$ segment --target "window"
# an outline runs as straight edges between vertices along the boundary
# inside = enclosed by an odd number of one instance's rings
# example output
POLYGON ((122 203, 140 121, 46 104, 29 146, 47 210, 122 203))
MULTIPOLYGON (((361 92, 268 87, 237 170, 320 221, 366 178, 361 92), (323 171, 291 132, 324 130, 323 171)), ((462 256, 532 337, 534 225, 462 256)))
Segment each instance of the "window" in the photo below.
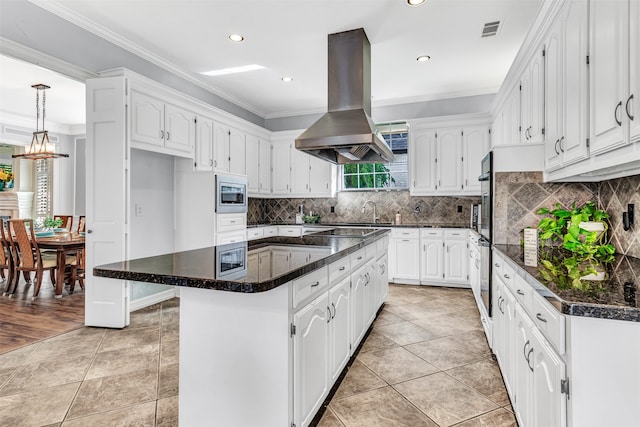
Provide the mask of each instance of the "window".
POLYGON ((394 161, 387 163, 346 164, 341 167, 342 179, 342 190, 367 190, 390 189, 408 189, 408 126, 406 122, 397 122, 377 125, 383 137, 394 153, 394 161))

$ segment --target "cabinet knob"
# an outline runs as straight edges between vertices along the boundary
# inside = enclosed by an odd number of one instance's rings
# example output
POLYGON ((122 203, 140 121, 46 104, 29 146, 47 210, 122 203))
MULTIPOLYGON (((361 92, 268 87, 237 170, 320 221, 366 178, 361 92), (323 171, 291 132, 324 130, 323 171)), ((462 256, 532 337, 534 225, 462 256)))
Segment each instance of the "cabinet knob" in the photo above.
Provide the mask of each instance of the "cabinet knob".
POLYGON ((93 233, 93 230, 91 229, 87 229, 87 234, 89 234, 93 233))

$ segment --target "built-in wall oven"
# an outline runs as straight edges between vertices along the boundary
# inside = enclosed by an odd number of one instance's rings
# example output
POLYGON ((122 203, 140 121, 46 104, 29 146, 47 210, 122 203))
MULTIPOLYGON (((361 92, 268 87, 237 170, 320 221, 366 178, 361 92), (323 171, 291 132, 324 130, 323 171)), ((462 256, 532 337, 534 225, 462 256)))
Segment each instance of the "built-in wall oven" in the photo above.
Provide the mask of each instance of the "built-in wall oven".
POLYGON ((247 213, 247 180, 246 176, 217 174, 215 177, 216 185, 216 205, 215 209, 216 213, 247 213))
POLYGON ((483 159, 481 163, 481 174, 479 178, 481 185, 481 207, 480 232, 481 236, 479 240, 480 258, 480 296, 487 316, 491 318, 492 312, 492 294, 491 279, 492 253, 491 249, 492 239, 492 232, 493 186, 493 153, 489 152, 483 159))
POLYGON ((247 273, 247 264, 248 246, 247 241, 240 242, 222 245, 217 245, 215 253, 216 278, 217 280, 224 279, 230 280, 245 277, 247 273))

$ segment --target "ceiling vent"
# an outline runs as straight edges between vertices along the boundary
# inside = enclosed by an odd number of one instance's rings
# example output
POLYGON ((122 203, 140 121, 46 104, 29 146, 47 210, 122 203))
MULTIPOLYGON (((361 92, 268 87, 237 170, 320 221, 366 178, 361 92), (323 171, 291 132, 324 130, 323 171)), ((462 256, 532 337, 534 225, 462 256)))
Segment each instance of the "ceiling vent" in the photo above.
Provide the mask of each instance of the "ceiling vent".
POLYGON ((484 28, 483 28, 481 37, 488 37, 495 36, 497 33, 499 29, 501 22, 502 21, 496 21, 492 22, 489 22, 484 24, 484 28))

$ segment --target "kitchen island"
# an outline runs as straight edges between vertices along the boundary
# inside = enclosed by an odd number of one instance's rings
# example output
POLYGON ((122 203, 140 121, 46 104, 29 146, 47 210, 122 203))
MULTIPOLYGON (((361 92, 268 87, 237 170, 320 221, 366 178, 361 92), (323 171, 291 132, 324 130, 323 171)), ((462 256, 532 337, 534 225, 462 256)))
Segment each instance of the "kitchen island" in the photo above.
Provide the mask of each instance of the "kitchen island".
POLYGON ((226 247, 220 246, 120 262, 96 267, 93 272, 96 276, 180 286, 180 387, 179 416, 180 426, 308 426, 366 334, 387 295, 387 264, 388 230, 368 229, 364 232, 340 236, 276 237, 252 241, 247 244, 247 273, 241 277, 220 276, 220 254, 226 247))

